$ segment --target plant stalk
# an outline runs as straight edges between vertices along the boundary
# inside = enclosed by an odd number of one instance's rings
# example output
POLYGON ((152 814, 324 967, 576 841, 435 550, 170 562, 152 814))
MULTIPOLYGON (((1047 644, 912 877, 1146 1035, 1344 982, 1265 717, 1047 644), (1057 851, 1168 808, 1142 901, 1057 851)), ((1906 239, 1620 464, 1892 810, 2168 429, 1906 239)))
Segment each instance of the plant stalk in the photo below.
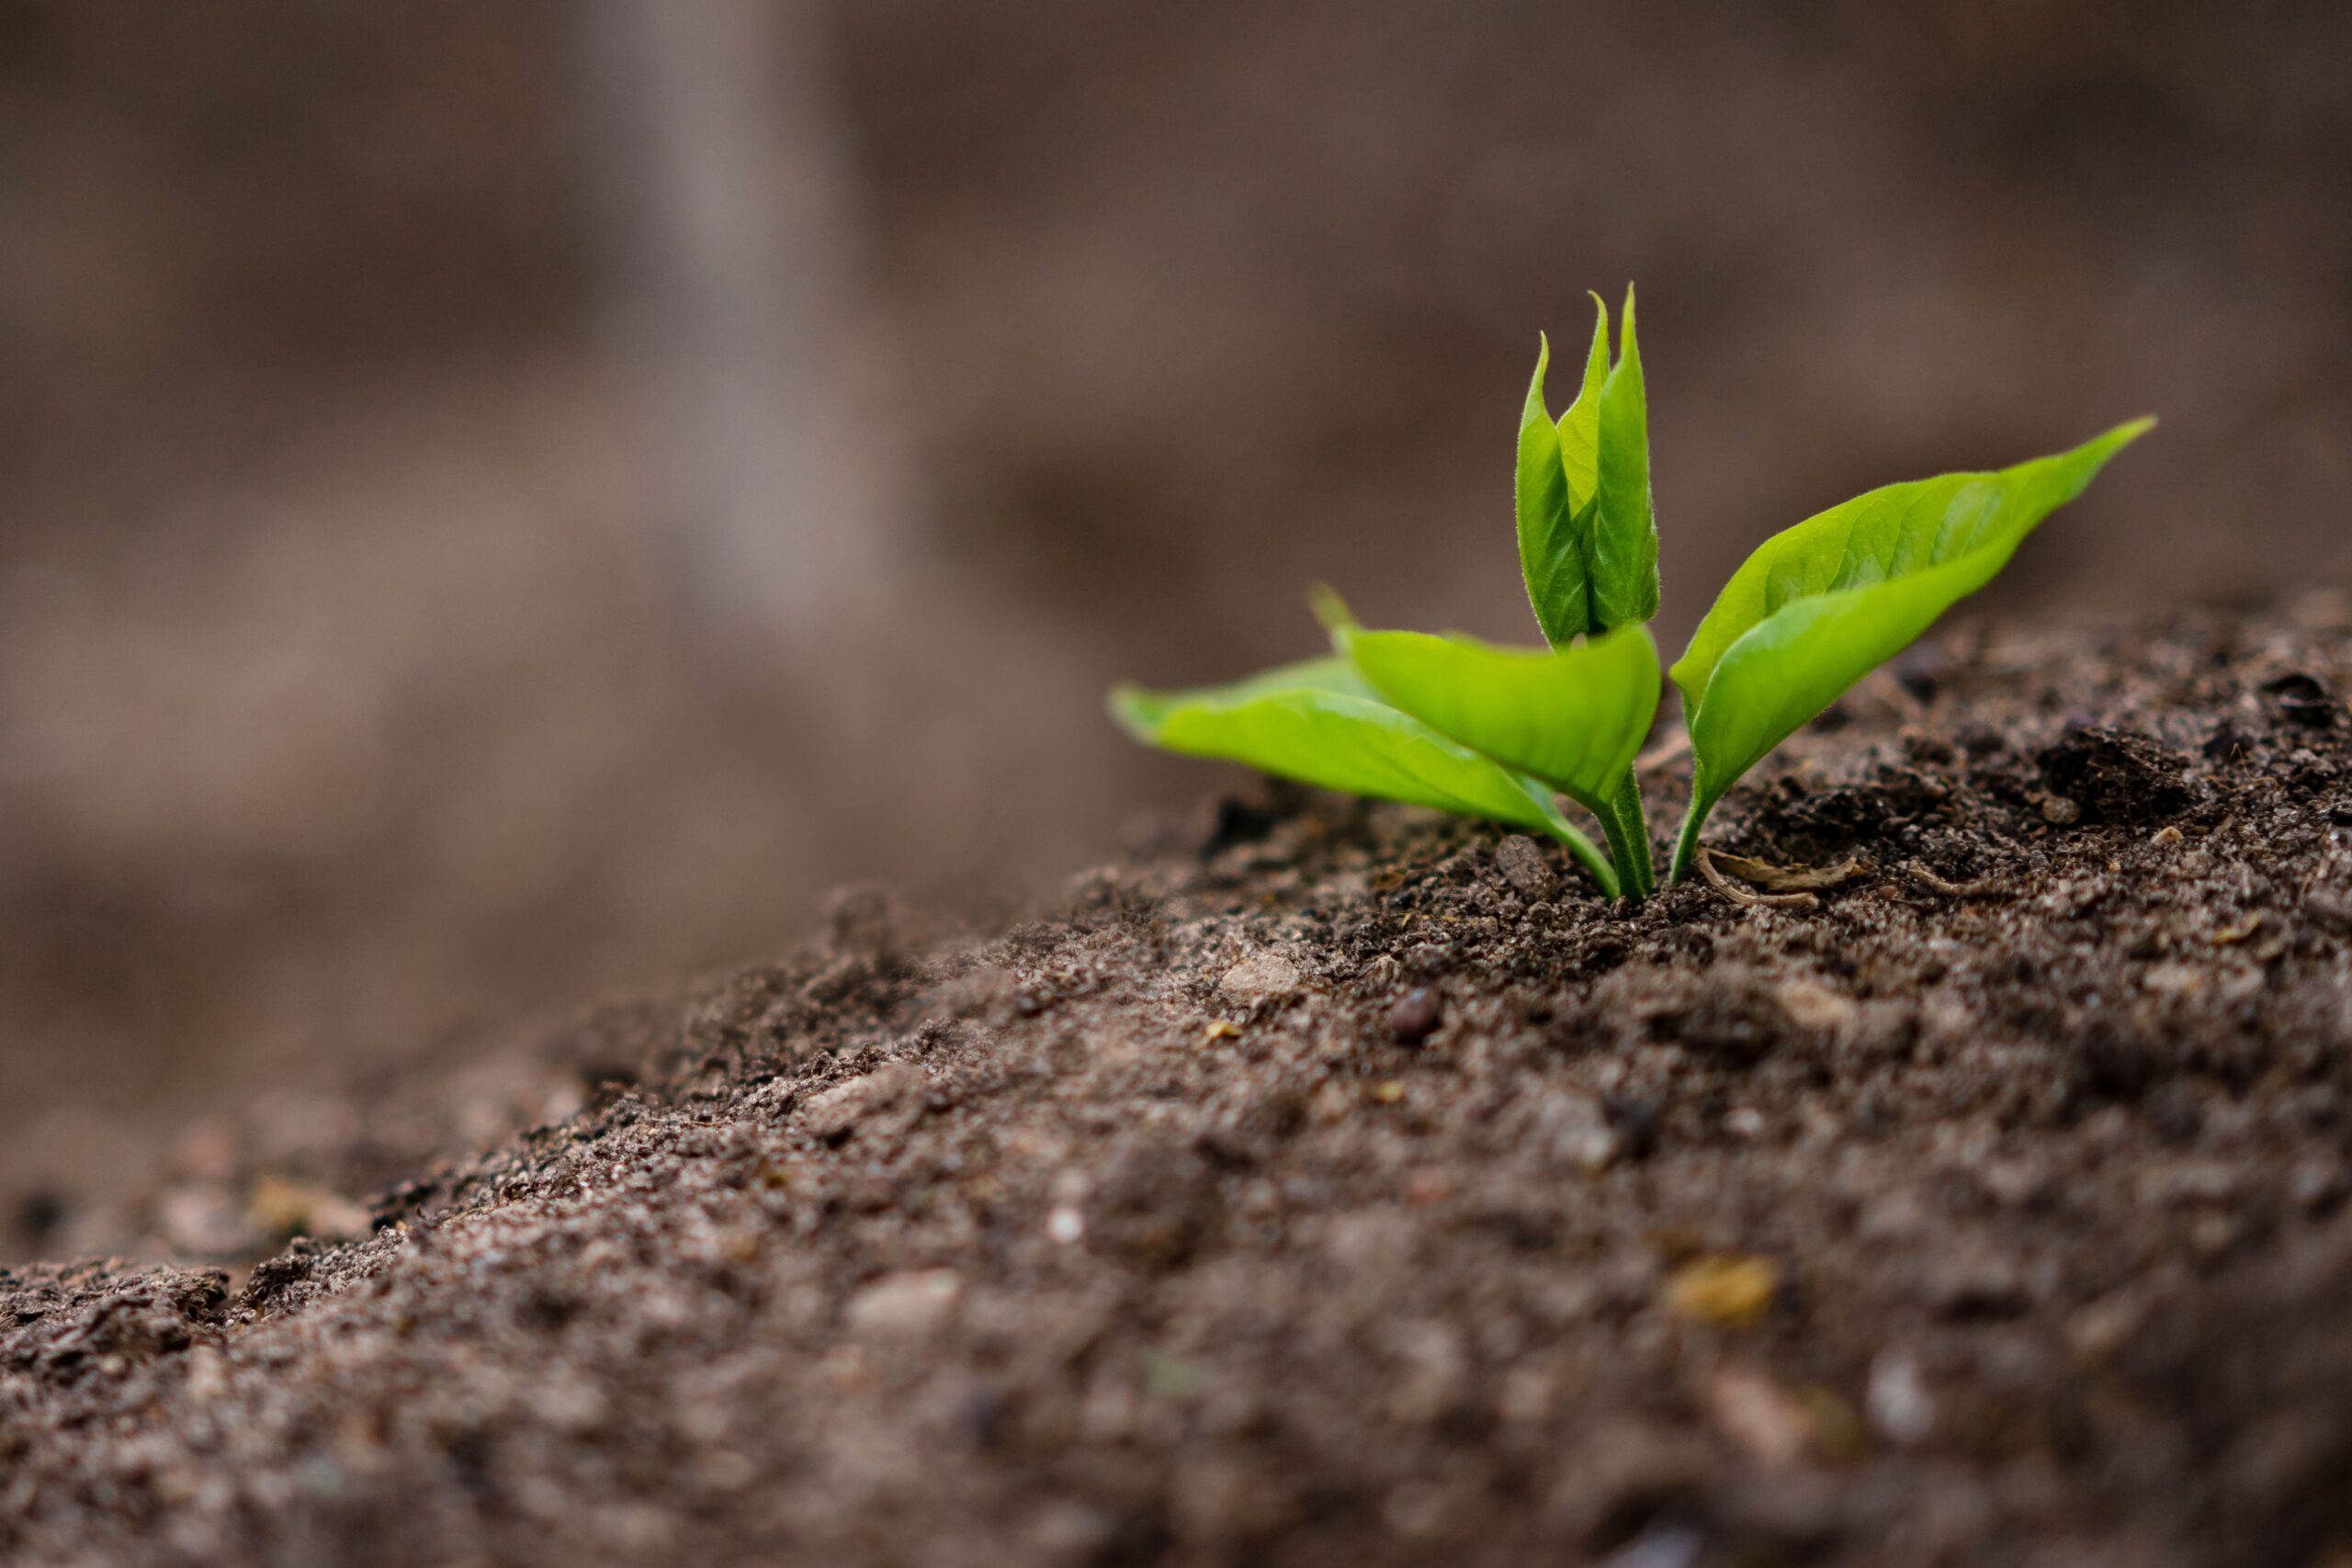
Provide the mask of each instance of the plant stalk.
POLYGON ((1683 821, 1670 864, 1668 877, 1669 886, 1679 885, 1690 872, 1699 843, 1699 834, 1712 803, 1702 806, 1702 796, 1695 794, 1683 821))
POLYGON ((1644 806, 1637 780, 1629 769, 1605 805, 1607 809, 1595 811, 1604 826, 1624 894, 1638 900, 1654 891, 1656 875, 1644 806))

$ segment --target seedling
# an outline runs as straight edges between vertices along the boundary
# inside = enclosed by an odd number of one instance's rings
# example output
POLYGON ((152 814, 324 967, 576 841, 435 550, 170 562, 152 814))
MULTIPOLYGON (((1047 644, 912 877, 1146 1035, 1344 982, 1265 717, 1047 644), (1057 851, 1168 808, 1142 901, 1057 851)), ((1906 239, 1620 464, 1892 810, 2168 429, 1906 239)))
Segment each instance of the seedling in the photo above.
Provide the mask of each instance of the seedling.
MULTIPOLYGON (((1139 739, 1172 750, 1234 761, 1323 787, 1422 805, 1541 831, 1563 842, 1607 896, 1644 897, 1655 886, 1652 849, 1634 762, 1660 698, 1658 657, 1647 626, 1659 604, 1644 381, 1629 289, 1619 353, 1611 361, 1608 311, 1601 301, 1577 396, 1555 420, 1544 392, 1550 346, 1542 339, 1519 438, 1516 508, 1521 572, 1546 648, 1500 648, 1465 636, 1364 630, 1329 589, 1315 596, 1335 655, 1273 670, 1227 686, 1163 694, 1123 684, 1111 694, 1113 715, 1139 739), (1607 852, 1565 818, 1557 795, 1581 806, 1600 824, 1607 852)), ((2111 457, 2154 423, 2146 418, 2120 425, 2071 451, 1996 471, 1959 473, 1874 490, 1770 537, 1732 576, 1669 673, 1681 694, 1694 765, 1691 800, 1670 861, 1670 882, 1688 874, 1707 815, 1741 776, 1873 669, 1916 640, 1953 604, 1988 583, 2042 518, 2080 493, 2111 457)))

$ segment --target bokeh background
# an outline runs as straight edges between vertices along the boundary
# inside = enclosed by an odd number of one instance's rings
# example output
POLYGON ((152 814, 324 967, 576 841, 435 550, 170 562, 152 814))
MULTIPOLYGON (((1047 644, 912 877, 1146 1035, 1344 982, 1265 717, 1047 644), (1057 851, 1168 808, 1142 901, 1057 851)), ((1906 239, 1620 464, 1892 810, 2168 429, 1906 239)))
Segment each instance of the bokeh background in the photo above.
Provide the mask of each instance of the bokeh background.
POLYGON ((1510 549, 1508 478, 1536 330, 1582 339, 1590 289, 1641 284, 1670 644, 1760 536, 1877 481, 2042 453, 2148 409, 2166 423, 2028 553, 1991 602, 2012 611, 2255 598, 2352 567, 2352 9, 2323 0, 1928 0, 1735 6, 1652 0, 1208 0, 1141 7, 1069 0, 0 0, 0 1182, 95 1162, 206 1110, 445 1053, 519 1020, 771 951, 808 928, 829 884, 878 878, 938 908, 988 911, 1114 852, 1136 815, 1195 801, 1217 776, 1130 749, 1100 716, 1110 680, 1201 681, 1314 649, 1302 585, 1328 577, 1369 616, 1530 636, 1510 549))

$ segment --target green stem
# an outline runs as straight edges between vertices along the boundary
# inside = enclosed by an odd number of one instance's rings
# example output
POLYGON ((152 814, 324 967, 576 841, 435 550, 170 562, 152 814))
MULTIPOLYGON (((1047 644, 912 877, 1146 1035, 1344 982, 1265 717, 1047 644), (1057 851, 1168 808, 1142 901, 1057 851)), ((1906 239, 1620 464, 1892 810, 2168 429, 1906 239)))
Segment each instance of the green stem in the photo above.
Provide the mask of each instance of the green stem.
POLYGON ((1639 882, 1623 825, 1612 809, 1595 812, 1608 843, 1611 858, 1618 872, 1620 886, 1619 896, 1640 897, 1639 882))
POLYGON ((1713 804, 1702 795, 1694 795, 1681 827, 1669 869, 1669 885, 1679 885, 1687 874, 1698 848, 1700 831, 1713 804))
POLYGON ((1616 854, 1622 881, 1634 898, 1645 897, 1655 889, 1656 874, 1644 802, 1637 780, 1630 769, 1622 777, 1611 803, 1616 825, 1612 837, 1612 849, 1616 854))

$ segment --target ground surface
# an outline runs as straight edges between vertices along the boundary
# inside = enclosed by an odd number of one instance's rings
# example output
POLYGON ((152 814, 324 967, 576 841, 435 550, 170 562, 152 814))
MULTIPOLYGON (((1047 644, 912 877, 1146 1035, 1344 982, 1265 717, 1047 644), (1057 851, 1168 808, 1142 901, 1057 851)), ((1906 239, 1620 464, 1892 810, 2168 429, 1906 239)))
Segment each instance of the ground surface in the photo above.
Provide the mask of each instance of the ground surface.
POLYGON ((94 1213, 67 1192, 10 1194, 20 1232, 51 1257, 118 1242, 226 1265, 39 1264, 0 1272, 0 1557, 33 1562, 1408 1562, 2326 1564, 2352 1548, 2352 1219, 2346 1216, 2352 917, 2352 618, 2325 602, 2273 621, 2184 621, 2150 635, 1962 630, 1864 688, 1736 794, 1710 836, 1780 863, 1873 863, 1814 909, 1743 908, 1696 886, 1634 910, 1602 905, 1549 852, 1478 827, 1329 800, 1245 810, 1081 881, 1060 913, 993 938, 928 935, 876 897, 843 896, 825 944, 672 1002, 605 1010, 541 1043, 202 1131, 140 1203, 94 1213))

